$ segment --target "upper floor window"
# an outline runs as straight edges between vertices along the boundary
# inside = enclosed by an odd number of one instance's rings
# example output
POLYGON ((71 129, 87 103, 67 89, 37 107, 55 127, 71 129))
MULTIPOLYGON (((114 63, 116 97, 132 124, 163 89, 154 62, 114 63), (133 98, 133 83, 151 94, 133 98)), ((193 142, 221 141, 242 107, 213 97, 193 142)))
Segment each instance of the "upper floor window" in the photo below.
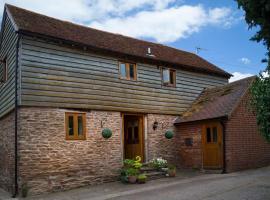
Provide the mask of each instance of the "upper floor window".
POLYGON ((119 72, 120 78, 130 80, 137 80, 137 71, 136 64, 132 63, 130 63, 120 62, 119 65, 119 72))
POLYGON ((4 58, 1 62, 0 60, 1 64, 0 62, 0 66, 1 72, 0 70, 1 78, 0 82, 3 83, 7 81, 8 77, 8 67, 7 58, 4 58))
POLYGON ((162 68, 162 77, 163 85, 168 86, 176 87, 176 71, 174 69, 166 68, 162 68))
POLYGON ((83 113, 65 113, 65 119, 66 135, 66 139, 71 140, 82 140, 86 139, 86 115, 83 113))

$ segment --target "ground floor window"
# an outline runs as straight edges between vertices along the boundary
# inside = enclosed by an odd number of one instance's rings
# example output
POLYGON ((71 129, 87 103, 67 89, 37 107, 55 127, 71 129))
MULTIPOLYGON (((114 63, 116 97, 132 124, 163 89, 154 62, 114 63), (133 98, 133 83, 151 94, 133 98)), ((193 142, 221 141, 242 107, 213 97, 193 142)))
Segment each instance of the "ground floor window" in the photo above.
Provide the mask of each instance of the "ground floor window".
POLYGON ((65 119, 66 135, 66 139, 71 140, 82 140, 86 139, 86 117, 85 113, 65 113, 65 119))

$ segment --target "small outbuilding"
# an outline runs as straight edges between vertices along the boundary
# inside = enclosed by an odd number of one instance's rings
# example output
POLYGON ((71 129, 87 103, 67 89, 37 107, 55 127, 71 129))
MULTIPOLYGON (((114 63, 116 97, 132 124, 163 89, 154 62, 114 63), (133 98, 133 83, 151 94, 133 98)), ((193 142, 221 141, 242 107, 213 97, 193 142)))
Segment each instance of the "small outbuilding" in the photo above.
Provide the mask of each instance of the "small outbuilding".
POLYGON ((180 150, 179 152, 180 164, 184 167, 211 169, 219 169, 225 172, 230 172, 250 168, 254 168, 264 166, 270 164, 270 144, 266 142, 259 132, 256 122, 256 117, 249 104, 250 96, 249 89, 255 77, 250 77, 219 87, 204 90, 201 94, 188 110, 180 117, 176 119, 175 123, 180 150))

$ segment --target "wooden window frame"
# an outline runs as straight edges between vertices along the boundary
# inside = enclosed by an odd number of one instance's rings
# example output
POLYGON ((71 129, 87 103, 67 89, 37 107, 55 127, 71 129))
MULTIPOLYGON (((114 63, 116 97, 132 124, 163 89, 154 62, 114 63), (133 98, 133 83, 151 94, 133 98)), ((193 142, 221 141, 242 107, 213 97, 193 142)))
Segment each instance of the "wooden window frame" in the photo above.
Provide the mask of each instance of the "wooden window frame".
POLYGON ((85 113, 67 112, 65 114, 65 126, 66 136, 66 140, 86 140, 86 115, 85 113), (78 116, 82 116, 83 126, 83 132, 82 136, 79 136, 78 133, 78 116), (69 116, 73 116, 73 126, 74 132, 73 136, 70 136, 69 133, 69 116))
POLYGON ((161 71, 162 84, 163 86, 172 87, 176 87, 176 70, 172 68, 167 67, 163 67, 162 66, 161 71), (173 77, 174 83, 173 84, 169 83, 165 83, 164 81, 163 72, 165 69, 168 70, 170 71, 168 72, 173 72, 173 77))
POLYGON ((7 82, 8 78, 8 66, 7 57, 4 58, 4 59, 0 61, 2 64, 3 62, 3 69, 2 76, 0 82, 3 83, 7 82))
POLYGON ((136 63, 129 62, 123 61, 119 61, 118 66, 119 74, 119 78, 121 79, 133 81, 137 81, 137 67, 136 63), (128 76, 123 77, 121 74, 121 64, 125 64, 126 74, 128 76), (130 76, 130 65, 134 65, 134 79, 131 79, 130 76))

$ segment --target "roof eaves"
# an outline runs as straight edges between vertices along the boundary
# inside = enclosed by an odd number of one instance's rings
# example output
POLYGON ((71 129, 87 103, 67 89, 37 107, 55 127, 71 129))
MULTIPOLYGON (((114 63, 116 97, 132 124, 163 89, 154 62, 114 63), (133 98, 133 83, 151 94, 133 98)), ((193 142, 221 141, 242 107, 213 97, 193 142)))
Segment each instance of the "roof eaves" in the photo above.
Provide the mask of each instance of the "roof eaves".
MULTIPOLYGON (((226 114, 216 117, 208 118, 206 118, 195 120, 190 120, 179 122, 174 122, 175 127, 176 126, 181 124, 188 123, 201 122, 211 120, 226 119, 228 119, 229 116, 226 114)), ((174 120, 177 121, 177 120, 178 119, 174 120)))
POLYGON ((15 20, 14 20, 12 15, 9 10, 8 5, 9 7, 9 4, 5 4, 5 8, 3 9, 5 9, 8 16, 11 21, 12 24, 16 32, 20 31, 19 30, 19 28, 15 22, 15 20))

